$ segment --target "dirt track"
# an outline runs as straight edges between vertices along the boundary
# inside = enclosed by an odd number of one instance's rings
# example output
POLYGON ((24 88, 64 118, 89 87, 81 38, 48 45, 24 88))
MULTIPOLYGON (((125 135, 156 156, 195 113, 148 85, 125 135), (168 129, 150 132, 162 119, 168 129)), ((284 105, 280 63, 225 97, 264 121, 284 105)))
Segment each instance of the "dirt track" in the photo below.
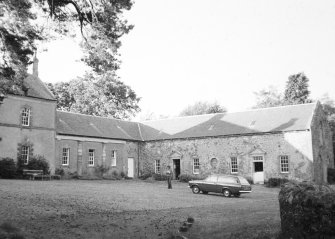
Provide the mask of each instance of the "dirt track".
POLYGON ((179 235, 178 229, 188 216, 194 217, 195 222, 187 233, 183 234, 191 238, 223 238, 221 236, 239 238, 252 238, 259 233, 268 232, 277 232, 280 228, 278 197, 278 189, 270 189, 255 185, 251 194, 244 195, 240 198, 225 198, 220 195, 211 194, 207 195, 200 194, 194 195, 185 183, 173 183, 173 190, 168 190, 164 182, 148 182, 128 180, 116 181, 40 181, 18 180, 0 180, 0 224, 6 221, 10 222, 22 230, 23 235, 27 238, 168 238, 174 235, 179 235))

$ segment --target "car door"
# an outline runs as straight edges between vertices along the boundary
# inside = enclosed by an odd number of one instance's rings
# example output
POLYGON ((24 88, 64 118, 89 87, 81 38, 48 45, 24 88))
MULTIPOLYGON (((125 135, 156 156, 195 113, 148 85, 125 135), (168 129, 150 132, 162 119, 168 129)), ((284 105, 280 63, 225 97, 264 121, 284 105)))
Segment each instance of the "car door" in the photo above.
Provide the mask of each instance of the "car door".
POLYGON ((240 186, 237 180, 237 178, 228 176, 219 176, 218 178, 218 182, 216 188, 216 192, 220 192, 219 193, 223 191, 223 188, 227 188, 229 189, 231 193, 238 193, 240 186))
POLYGON ((203 183, 200 187, 202 191, 211 192, 215 192, 216 189, 215 189, 217 182, 217 175, 211 175, 209 176, 205 179, 203 183))

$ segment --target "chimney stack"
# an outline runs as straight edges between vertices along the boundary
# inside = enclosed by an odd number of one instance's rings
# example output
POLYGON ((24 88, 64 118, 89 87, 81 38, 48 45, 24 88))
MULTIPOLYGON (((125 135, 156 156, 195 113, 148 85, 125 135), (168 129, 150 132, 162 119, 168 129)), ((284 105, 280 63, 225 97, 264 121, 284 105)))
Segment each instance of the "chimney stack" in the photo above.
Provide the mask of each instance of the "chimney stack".
POLYGON ((35 51, 33 62, 33 75, 37 77, 38 77, 38 64, 39 60, 37 58, 37 51, 35 51))

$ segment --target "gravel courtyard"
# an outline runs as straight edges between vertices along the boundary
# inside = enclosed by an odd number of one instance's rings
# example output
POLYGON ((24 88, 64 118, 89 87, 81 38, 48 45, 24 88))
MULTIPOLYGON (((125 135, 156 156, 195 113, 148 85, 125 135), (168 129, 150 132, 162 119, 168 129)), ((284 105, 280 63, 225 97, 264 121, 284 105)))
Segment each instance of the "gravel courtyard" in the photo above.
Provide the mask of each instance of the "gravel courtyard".
POLYGON ((200 194, 196 195, 191 192, 186 183, 173 182, 173 190, 168 190, 165 182, 157 182, 133 180, 109 181, 86 181, 82 180, 54 181, 4 180, 0 180, 0 225, 4 222, 10 222, 21 230, 25 238, 171 238, 178 235, 184 235, 190 238, 248 238, 255 238, 265 232, 278 232, 280 228, 280 219, 278 199, 278 189, 271 189, 260 186, 253 186, 253 192, 237 198, 225 198, 220 195, 212 194, 206 195, 200 194), (178 233, 178 229, 189 216, 193 217, 195 221, 189 231, 183 234, 178 233))

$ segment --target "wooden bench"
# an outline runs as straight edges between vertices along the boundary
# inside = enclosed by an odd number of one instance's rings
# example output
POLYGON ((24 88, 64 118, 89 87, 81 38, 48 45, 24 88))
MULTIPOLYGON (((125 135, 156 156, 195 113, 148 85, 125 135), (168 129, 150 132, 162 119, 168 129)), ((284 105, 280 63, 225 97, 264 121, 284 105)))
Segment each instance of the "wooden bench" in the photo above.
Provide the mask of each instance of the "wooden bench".
POLYGON ((43 170, 33 170, 23 169, 23 175, 25 176, 29 176, 30 181, 31 180, 34 180, 38 178, 42 180, 46 179, 47 180, 51 180, 51 176, 49 175, 45 175, 43 174, 43 170))

